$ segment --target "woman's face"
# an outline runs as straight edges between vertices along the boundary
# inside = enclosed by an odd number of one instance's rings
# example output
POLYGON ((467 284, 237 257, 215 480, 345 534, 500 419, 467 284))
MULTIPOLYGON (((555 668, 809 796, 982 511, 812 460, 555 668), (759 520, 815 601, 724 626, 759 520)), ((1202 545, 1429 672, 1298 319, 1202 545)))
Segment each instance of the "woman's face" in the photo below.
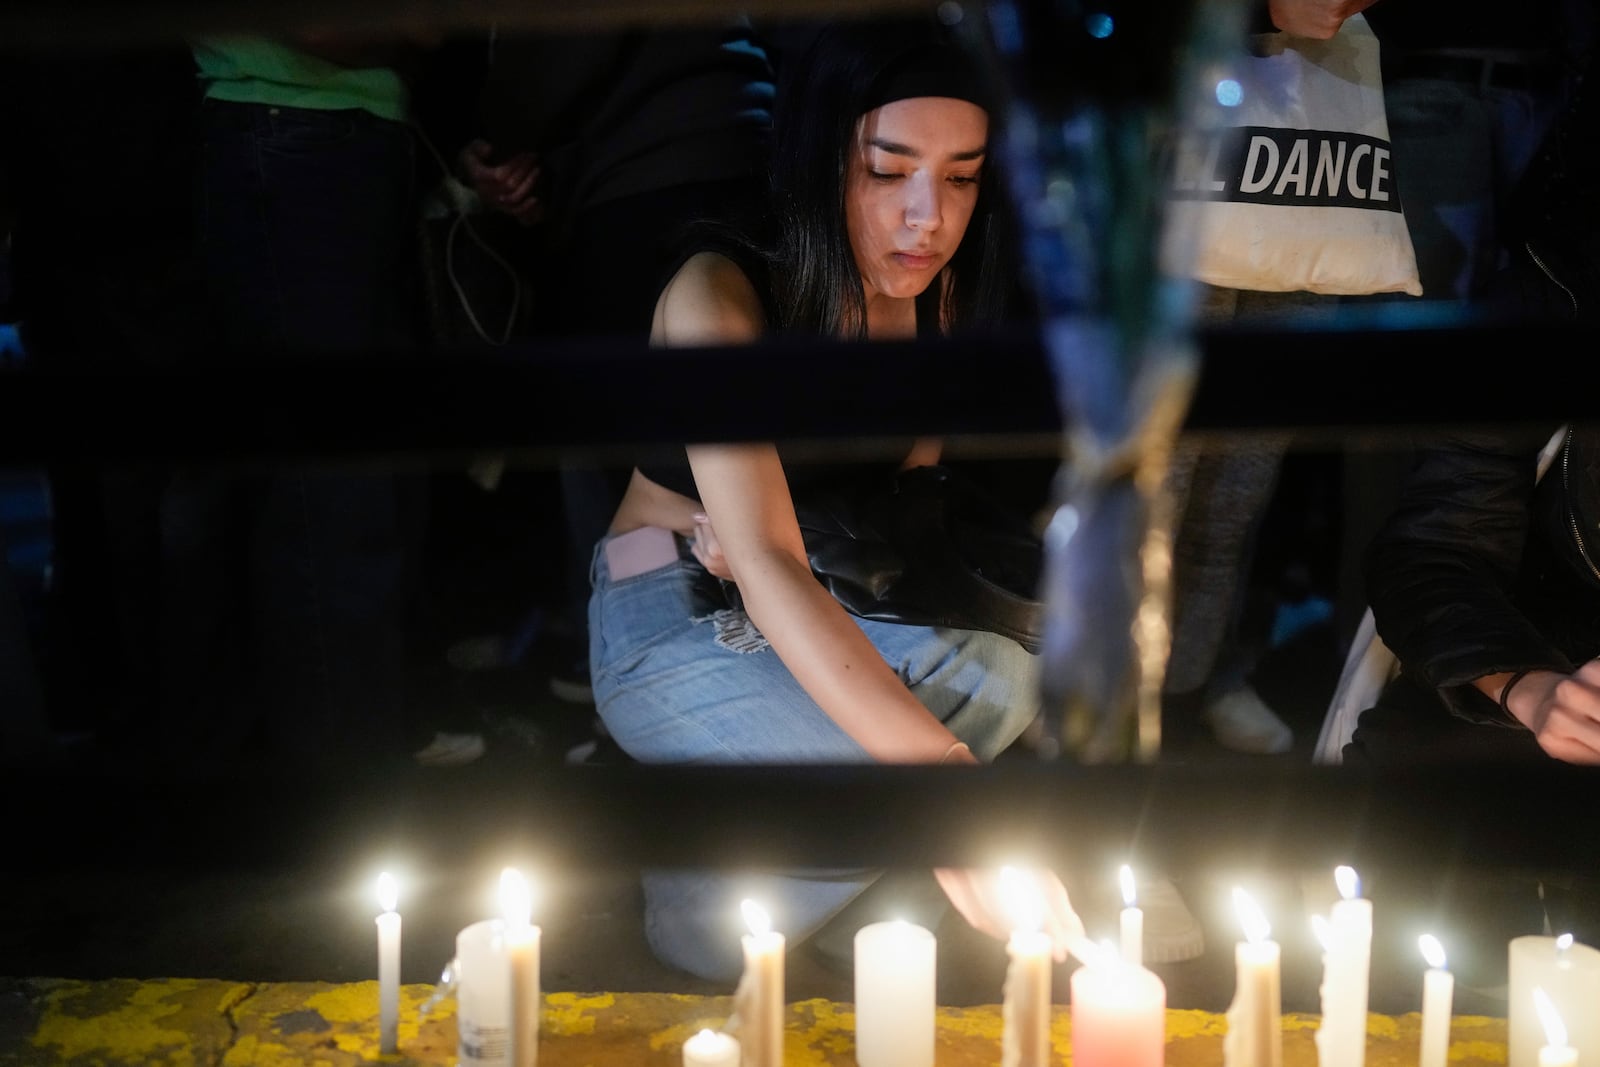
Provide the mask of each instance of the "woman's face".
POLYGON ((868 296, 916 297, 935 279, 959 246, 974 210, 987 141, 988 119, 985 110, 968 101, 945 97, 914 97, 886 104, 860 117, 846 172, 846 224, 856 262, 868 296))

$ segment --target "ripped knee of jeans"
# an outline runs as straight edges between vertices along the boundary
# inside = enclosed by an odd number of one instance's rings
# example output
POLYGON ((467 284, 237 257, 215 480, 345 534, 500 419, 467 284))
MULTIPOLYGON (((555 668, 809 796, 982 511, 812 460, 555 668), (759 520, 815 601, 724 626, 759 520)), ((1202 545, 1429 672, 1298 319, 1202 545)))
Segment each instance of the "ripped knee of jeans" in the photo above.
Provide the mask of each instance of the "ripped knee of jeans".
POLYGON ((750 654, 764 651, 770 647, 769 643, 742 609, 732 608, 719 608, 708 615, 695 617, 691 620, 696 623, 711 622, 715 628, 714 639, 718 646, 737 653, 750 654))

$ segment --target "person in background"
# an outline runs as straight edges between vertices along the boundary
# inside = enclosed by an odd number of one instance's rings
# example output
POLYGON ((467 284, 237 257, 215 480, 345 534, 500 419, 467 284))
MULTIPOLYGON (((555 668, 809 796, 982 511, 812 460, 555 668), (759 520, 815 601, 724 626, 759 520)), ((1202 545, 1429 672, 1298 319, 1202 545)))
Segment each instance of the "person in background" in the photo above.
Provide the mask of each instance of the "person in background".
MULTIPOLYGON (((185 768, 228 766, 239 760, 324 768, 404 759, 420 745, 404 684, 407 614, 413 603, 415 557, 425 515, 422 479, 410 471, 286 460, 245 471, 188 466, 174 474, 164 509, 165 738, 169 757, 185 768)), ((285 38, 228 35, 190 42, 203 94, 196 227, 207 301, 224 354, 252 372, 292 376, 297 388, 316 395, 320 376, 360 370, 375 375, 417 359, 422 349, 417 259, 418 181, 406 70, 428 41, 369 40, 308 30, 285 38)))
MULTIPOLYGON (((612 737, 631 756, 645 763, 913 763, 965 765, 993 759, 1020 735, 1037 712, 1036 663, 1022 645, 996 634, 869 621, 848 614, 811 572, 790 495, 829 477, 828 467, 787 461, 775 443, 702 444, 678 459, 656 457, 637 468, 593 558, 589 653, 597 707, 612 737)), ((817 34, 808 53, 781 67, 768 217, 757 231, 712 230, 690 247, 656 303, 651 338, 657 346, 752 344, 771 335, 868 340, 926 338, 997 324, 1007 311, 998 187, 989 174, 990 117, 979 71, 930 21, 835 24, 817 34)), ((646 932, 661 960, 702 977, 729 980, 741 970, 738 899, 757 895, 795 944, 848 936, 870 916, 864 900, 917 913, 880 884, 881 871, 790 871, 743 879, 713 871, 656 870, 645 873, 646 932)), ((995 871, 944 869, 925 879, 925 905, 951 903, 974 927, 1002 937, 1008 928, 995 871)), ((1058 959, 1082 927, 1058 879, 1045 878, 1046 928, 1056 940, 1058 959)), ((889 466, 937 462, 939 442, 919 441, 889 466)))
MULTIPOLYGON (((1459 4, 1444 0, 1380 0, 1364 13, 1381 43, 1385 97, 1396 175, 1424 295, 1407 299, 1418 316, 1471 318, 1482 313, 1514 240, 1513 199, 1553 122, 1573 92, 1594 32, 1595 6, 1591 0, 1534 0, 1518 6, 1459 4)), ((1363 568, 1364 551, 1393 508, 1413 457, 1403 437, 1382 446, 1350 447, 1343 452, 1340 547, 1335 617, 1342 648, 1350 644, 1367 604, 1363 568)), ((1391 295, 1349 299, 1354 304, 1392 300, 1391 295)))
MULTIPOLYGON (((764 41, 745 18, 688 25, 640 25, 567 31, 494 28, 486 34, 451 38, 440 62, 442 90, 422 102, 441 151, 476 198, 478 225, 523 278, 527 299, 505 336, 514 343, 547 337, 574 343, 648 344, 651 314, 685 227, 693 220, 744 217, 762 197, 774 75, 764 41)), ((530 522, 560 515, 564 521, 564 559, 544 564, 559 577, 561 607, 542 620, 538 639, 556 647, 549 687, 560 698, 592 708, 586 639, 589 559, 627 483, 629 468, 601 465, 576 452, 562 457, 554 487, 544 488, 545 471, 507 470, 497 488, 502 508, 540 509, 530 522)), ((487 302, 488 293, 468 284, 468 298, 487 302)), ((522 626, 544 607, 524 605, 522 626)))
POLYGON ((71 742, 74 758, 102 756, 120 766, 135 766, 160 748, 160 514, 167 475, 161 459, 133 458, 126 442, 109 440, 90 416, 91 394, 113 375, 167 372, 211 348, 193 241, 191 195, 195 159, 194 126, 199 97, 192 58, 181 42, 128 42, 85 50, 19 49, 0 64, 0 129, 10 204, 9 255, 11 290, 6 306, 14 359, 30 369, 85 381, 84 453, 52 455, 38 470, 41 500, 19 495, 19 510, 39 515, 38 537, 18 526, 12 543, 41 569, 39 610, 28 610, 38 693, 50 732, 71 742))
MULTIPOLYGON (((1277 493, 1290 437, 1285 433, 1236 434, 1220 442, 1179 441, 1165 488, 1174 500, 1172 647, 1162 696, 1174 719, 1201 719, 1222 748, 1252 755, 1282 755, 1294 746, 1293 730, 1252 686, 1251 676, 1267 645, 1275 603, 1251 595, 1260 532, 1277 493)), ((1197 312, 1203 325, 1266 324, 1308 325, 1329 316, 1341 298, 1309 292, 1248 290, 1203 285, 1197 312)), ((1346 19, 1365 10, 1374 0, 1271 0, 1253 5, 1251 31, 1321 39, 1335 37, 1346 19)))
MULTIPOLYGON (((1382 768, 1443 762, 1600 763, 1600 538, 1589 535, 1600 512, 1600 430, 1576 420, 1565 426, 1521 426, 1420 437, 1397 505, 1366 550, 1366 589, 1378 634, 1399 660, 1400 671, 1361 717, 1344 753, 1346 763, 1382 768)), ((1574 94, 1546 135, 1507 212, 1510 257, 1488 288, 1485 302, 1496 314, 1534 321, 1594 323, 1600 300, 1600 112, 1592 91, 1574 94)), ((1582 68, 1586 81, 1594 64, 1592 49, 1582 68)))

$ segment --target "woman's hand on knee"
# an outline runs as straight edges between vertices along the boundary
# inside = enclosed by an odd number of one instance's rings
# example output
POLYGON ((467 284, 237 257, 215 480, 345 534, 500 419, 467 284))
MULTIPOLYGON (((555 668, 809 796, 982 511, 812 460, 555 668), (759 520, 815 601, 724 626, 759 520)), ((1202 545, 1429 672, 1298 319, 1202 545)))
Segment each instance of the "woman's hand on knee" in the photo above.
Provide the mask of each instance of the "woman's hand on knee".
MULTIPOLYGON (((1006 885, 1000 869, 980 868, 938 868, 934 873, 939 884, 957 911, 976 929, 1002 940, 1007 939, 1018 924, 1017 903, 1012 897, 1015 891, 1006 885)), ((1072 905, 1064 884, 1049 870, 1030 871, 1041 910, 1041 930, 1051 936, 1055 961, 1062 962, 1067 958, 1071 946, 1086 939, 1085 927, 1072 905)))

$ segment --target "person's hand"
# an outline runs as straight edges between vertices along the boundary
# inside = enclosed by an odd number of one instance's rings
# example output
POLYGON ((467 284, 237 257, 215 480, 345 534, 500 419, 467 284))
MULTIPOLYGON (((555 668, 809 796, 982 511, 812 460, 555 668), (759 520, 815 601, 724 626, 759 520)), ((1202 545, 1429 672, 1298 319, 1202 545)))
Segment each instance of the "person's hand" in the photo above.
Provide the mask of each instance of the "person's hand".
POLYGON ((1293 36, 1324 40, 1334 38, 1345 20, 1372 5, 1376 0, 1269 0, 1269 13, 1272 24, 1279 30, 1293 36))
POLYGON ((1531 671, 1514 685, 1505 704, 1513 716, 1531 730, 1541 748, 1553 758, 1574 764, 1600 764, 1600 660, 1589 660, 1570 676, 1554 671, 1531 671))
POLYGON ((524 226, 531 226, 543 218, 543 204, 534 191, 540 172, 539 162, 534 154, 526 152, 519 153, 500 163, 490 163, 493 147, 483 140, 474 140, 461 150, 459 162, 469 184, 487 207, 508 215, 524 226))
POLYGON ((693 517, 695 524, 695 529, 690 541, 691 552, 710 574, 723 580, 733 580, 733 574, 722 551, 709 518, 705 513, 695 513, 693 517))
MULTIPOLYGON (((1018 920, 999 869, 959 868, 939 868, 934 871, 937 881, 954 907, 975 929, 1002 940, 1008 939, 1018 920)), ((1042 930, 1050 935, 1053 945, 1053 956, 1057 962, 1065 961, 1073 945, 1081 945, 1087 939, 1084 925, 1072 905, 1064 885, 1050 870, 1029 871, 1042 905, 1042 930)))

